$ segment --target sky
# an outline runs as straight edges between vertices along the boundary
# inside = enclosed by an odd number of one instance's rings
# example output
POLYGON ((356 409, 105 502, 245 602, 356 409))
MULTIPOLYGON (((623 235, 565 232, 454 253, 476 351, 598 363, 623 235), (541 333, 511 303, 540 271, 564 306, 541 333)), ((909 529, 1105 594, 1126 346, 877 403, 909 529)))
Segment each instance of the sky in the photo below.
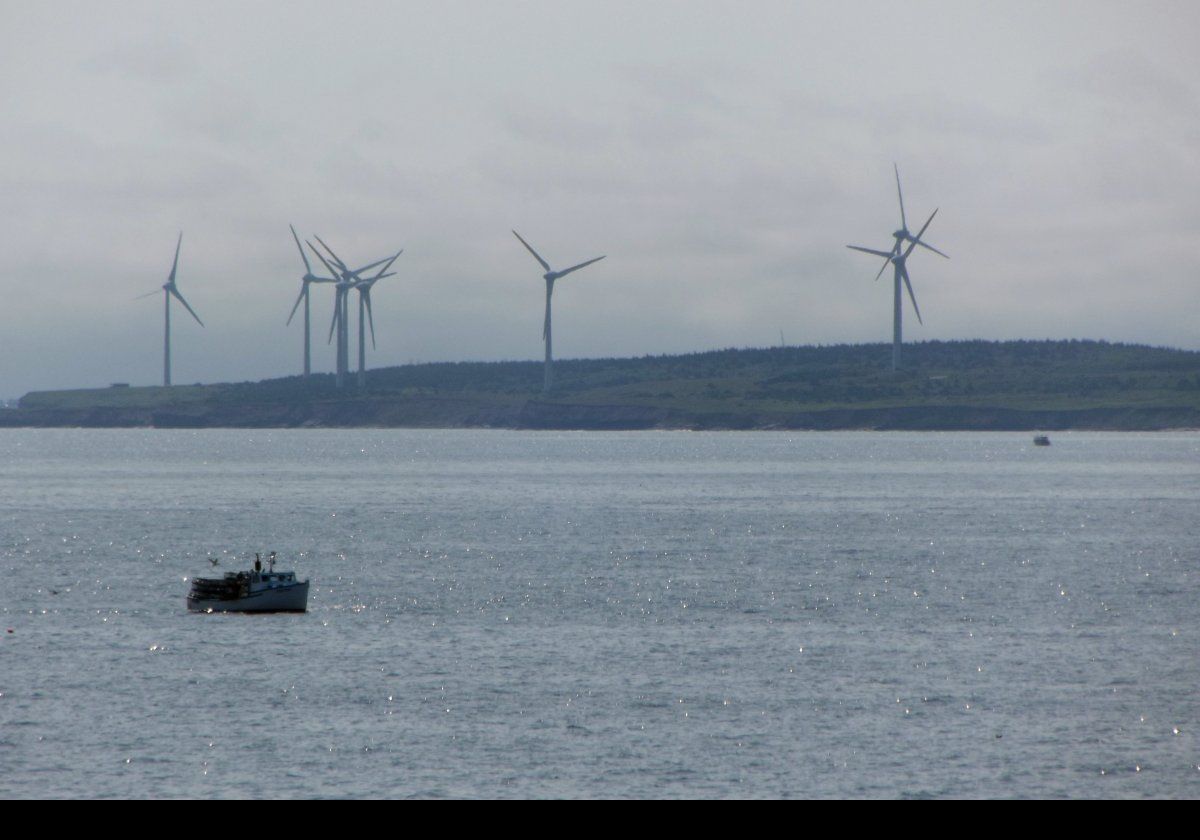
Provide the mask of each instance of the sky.
MULTIPOLYGON (((365 264, 404 247, 392 276, 373 289, 378 348, 367 353, 370 367, 428 361, 542 358, 543 270, 510 233, 515 228, 557 269, 603 254, 607 259, 558 282, 554 297, 555 357, 635 356, 734 347, 891 341, 891 272, 873 283, 880 262, 845 245, 890 249, 899 218, 892 164, 899 166, 911 229, 939 210, 924 237, 951 259, 921 251, 908 261, 924 325, 905 302, 905 340, 1088 338, 1200 349, 1200 4, 1185 2, 605 2, 20 2, 0 0, 6 43, 0 54, 0 248, 0 399, 35 390, 162 382, 162 297, 137 298, 162 286, 182 230, 178 288, 205 322, 203 329, 177 307, 172 316, 175 383, 258 380, 302 371, 301 319, 285 326, 304 270, 287 226, 321 237, 349 263, 365 264)), ((314 370, 333 370, 331 289, 314 286, 314 370)))

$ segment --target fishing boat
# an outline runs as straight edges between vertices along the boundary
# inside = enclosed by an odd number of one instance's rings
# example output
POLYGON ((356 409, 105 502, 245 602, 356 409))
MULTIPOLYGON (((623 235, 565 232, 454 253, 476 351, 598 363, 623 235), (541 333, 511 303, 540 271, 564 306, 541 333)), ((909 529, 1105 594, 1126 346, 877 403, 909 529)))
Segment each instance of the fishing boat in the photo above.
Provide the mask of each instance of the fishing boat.
POLYGON ((262 566, 260 557, 256 552, 254 569, 249 571, 226 572, 222 578, 194 578, 186 601, 188 610, 195 612, 306 612, 309 580, 298 581, 294 572, 275 570, 275 552, 270 553, 266 570, 262 566))
POLYGON ((1033 438, 1033 442, 1035 446, 1050 446, 1051 444, 1050 438, 1046 435, 1038 435, 1033 438))

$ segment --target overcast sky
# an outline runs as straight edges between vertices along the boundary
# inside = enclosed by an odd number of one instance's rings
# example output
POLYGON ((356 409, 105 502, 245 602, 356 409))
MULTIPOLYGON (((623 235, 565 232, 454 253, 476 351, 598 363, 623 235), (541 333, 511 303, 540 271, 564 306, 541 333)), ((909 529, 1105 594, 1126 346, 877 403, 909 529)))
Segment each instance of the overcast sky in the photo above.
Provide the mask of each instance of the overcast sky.
MULTIPOLYGON (((873 284, 877 261, 844 245, 889 248, 899 219, 892 165, 899 163, 911 228, 941 208, 925 237, 953 259, 920 252, 909 263, 925 326, 906 308, 906 339, 1098 338, 1200 349, 1200 4, 1127 2, 443 2, 31 3, 2 0, 5 48, 0 53, 0 198, 4 203, 0 281, 0 398, 39 389, 161 382, 162 298, 134 299, 165 282, 178 231, 184 231, 178 286, 206 323, 203 330, 177 308, 173 322, 175 382, 236 381, 299 373, 302 361, 301 321, 284 327, 304 270, 287 228, 321 236, 348 261, 366 263, 403 247, 396 271, 373 290, 379 346, 371 367, 418 361, 540 358, 544 287, 540 268, 509 232, 514 227, 557 268, 606 253, 607 259, 559 282, 554 296, 557 357, 625 356, 779 344, 890 341, 891 275, 873 284)), ((315 287, 314 369, 332 370, 330 289, 315 287)))

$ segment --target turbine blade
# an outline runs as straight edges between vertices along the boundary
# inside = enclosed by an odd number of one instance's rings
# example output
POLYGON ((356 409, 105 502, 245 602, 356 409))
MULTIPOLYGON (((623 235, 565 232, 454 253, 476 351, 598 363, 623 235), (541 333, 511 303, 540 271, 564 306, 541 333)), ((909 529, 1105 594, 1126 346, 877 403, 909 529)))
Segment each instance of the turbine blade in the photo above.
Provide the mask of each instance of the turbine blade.
POLYGON ((138 300, 155 295, 160 291, 162 291, 161 287, 155 290, 135 297, 134 300, 138 300))
POLYGON ((903 259, 907 259, 913 250, 923 234, 938 212, 936 208, 917 234, 910 243, 908 247, 903 254, 903 259))
POLYGON ((515 230, 512 231, 517 238, 542 266, 547 273, 551 272, 552 270, 549 265, 515 230))
POLYGON ((298 307, 305 297, 307 293, 308 289, 307 283, 303 283, 301 291, 293 307, 285 325, 289 325, 293 319, 298 307))
POLYGON ((363 292, 370 330, 372 345, 373 350, 377 349, 373 321, 373 315, 369 287, 363 292))
POLYGON ((403 249, 401 249, 382 266, 379 271, 374 277, 370 279, 372 283, 387 276, 394 276, 395 272, 389 273, 391 274, 386 273, 391 266, 399 256, 403 253, 403 249))
POLYGON ((331 342, 340 317, 341 307, 341 291, 339 290, 335 296, 335 307, 328 338, 327 340, 327 344, 331 342))
POLYGON ((348 271, 347 267, 337 256, 327 244, 323 242, 320 237, 314 234, 314 238, 322 245, 342 271, 348 271))
POLYGON ((902 261, 900 264, 901 275, 903 279, 919 322, 923 325, 923 321, 920 312, 906 267, 902 261))
POLYGON ((299 250, 306 269, 306 275, 311 275, 311 266, 303 249, 293 226, 289 225, 294 239, 299 250))
POLYGON ((878 281, 882 275, 884 271, 891 262, 890 257, 889 259, 885 259, 885 261, 882 265, 874 280, 878 281))
POLYGON ((176 279, 177 267, 181 244, 182 232, 180 232, 175 253, 173 264, 167 283, 172 286, 175 284, 176 279))
MULTIPOLYGON (((334 268, 314 246, 306 240, 306 243, 310 249, 335 278, 340 276, 340 272, 334 268)), ((339 282, 336 279, 329 281, 322 280, 321 282, 339 282)))
POLYGON ((357 277, 363 272, 390 262, 389 257, 376 261, 352 271, 347 269, 346 273, 352 276, 357 277))
POLYGON ((354 288, 359 289, 361 291, 371 289, 379 280, 388 278, 396 275, 396 272, 388 272, 388 273, 374 276, 368 279, 360 281, 354 284, 354 288))
POLYGON ((184 298, 173 285, 169 291, 175 297, 179 300, 179 301, 202 327, 204 326, 203 322, 184 298))
POLYGON ((898 173, 898 165, 894 163, 895 174, 899 199, 900 208, 902 219, 902 228, 907 230, 906 220, 899 174, 898 173))
POLYGON ((861 246, 847 245, 847 248, 884 258, 889 260, 893 257, 895 252, 886 252, 874 249, 865 248, 861 246))
POLYGON ((560 279, 566 275, 599 261, 605 258, 605 256, 601 256, 576 265, 557 273, 556 279, 560 279))
POLYGON ((916 244, 933 252, 947 259, 949 259, 948 255, 944 253, 930 245, 918 239, 916 244))

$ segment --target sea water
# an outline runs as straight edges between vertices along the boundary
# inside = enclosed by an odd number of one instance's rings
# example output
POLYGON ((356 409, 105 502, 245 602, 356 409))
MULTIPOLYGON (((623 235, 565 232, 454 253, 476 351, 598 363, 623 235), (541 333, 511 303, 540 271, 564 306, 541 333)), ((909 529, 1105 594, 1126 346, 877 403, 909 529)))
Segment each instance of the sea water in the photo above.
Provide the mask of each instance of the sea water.
POLYGON ((0 797, 1171 797, 1200 796, 1200 434, 1061 433, 1041 449, 1025 434, 735 433, 584 433, 376 430, 0 430, 0 797), (249 568, 254 552, 271 552, 313 584, 307 614, 262 616, 187 613, 189 578, 249 568))

